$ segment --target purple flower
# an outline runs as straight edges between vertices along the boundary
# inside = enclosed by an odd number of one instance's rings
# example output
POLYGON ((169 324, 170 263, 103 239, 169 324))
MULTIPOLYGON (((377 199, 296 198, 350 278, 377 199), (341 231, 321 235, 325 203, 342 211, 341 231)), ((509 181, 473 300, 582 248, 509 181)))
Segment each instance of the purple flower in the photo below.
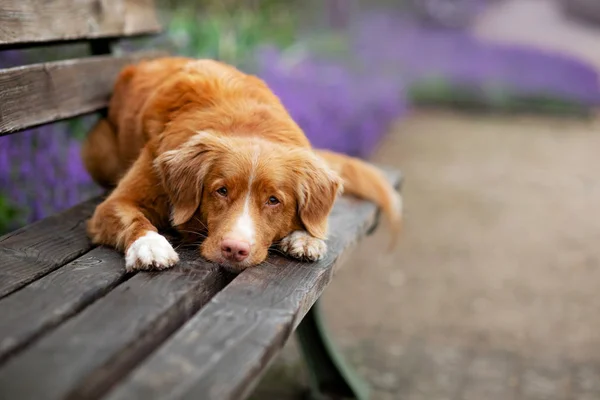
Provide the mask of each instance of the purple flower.
POLYGON ((45 126, 35 129, 2 137, 0 137, 0 190, 10 204, 19 209, 24 218, 24 223, 29 223, 72 206, 100 192, 84 169, 79 153, 80 143, 69 136, 68 127, 64 124, 45 126))
POLYGON ((24 64, 24 55, 22 50, 7 50, 3 51, 0 51, 0 68, 9 68, 22 65, 24 64))
POLYGON ((372 70, 394 70, 410 84, 434 78, 449 82, 453 85, 476 89, 484 95, 491 90, 500 90, 518 96, 547 96, 592 105, 600 104, 600 90, 597 71, 589 65, 561 54, 547 52, 534 48, 512 45, 504 45, 485 42, 464 31, 425 27, 405 17, 376 13, 365 15, 352 32, 351 48, 356 58, 369 61, 374 66, 372 70))
POLYGON ((405 112, 407 106, 403 93, 403 86, 397 77, 391 80, 384 74, 374 75, 367 69, 361 67, 360 62, 353 65, 312 57, 296 60, 291 59, 274 49, 268 48, 259 53, 259 74, 279 97, 295 120, 305 132, 314 147, 332 150, 356 156, 366 157, 373 151, 390 123, 405 112))

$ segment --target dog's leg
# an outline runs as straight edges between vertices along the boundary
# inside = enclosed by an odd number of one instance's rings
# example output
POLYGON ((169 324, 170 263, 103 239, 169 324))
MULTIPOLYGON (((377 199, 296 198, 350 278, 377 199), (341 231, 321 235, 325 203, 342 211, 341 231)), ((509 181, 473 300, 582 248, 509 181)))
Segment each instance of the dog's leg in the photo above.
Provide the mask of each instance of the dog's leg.
POLYGON ((157 184, 153 179, 154 175, 151 170, 152 166, 147 153, 143 153, 107 199, 97 207, 94 214, 88 224, 88 232, 94 243, 111 246, 125 253, 126 267, 127 271, 151 269, 164 269, 173 266, 179 259, 177 254, 166 238, 159 234, 155 224, 165 222, 157 221, 151 222, 151 216, 168 215, 168 212, 160 208, 167 208, 164 202, 154 196, 147 196, 157 184))
POLYGON ((325 255, 327 251, 327 246, 325 241, 311 236, 307 231, 297 230, 282 239, 279 244, 280 249, 285 253, 294 258, 311 261, 316 261, 322 259, 325 255))
POLYGON ((88 231, 94 243, 111 246, 125 253, 126 267, 127 271, 155 269, 166 269, 177 263, 179 259, 177 254, 166 238, 158 233, 156 228, 146 217, 143 212, 128 200, 120 198, 109 198, 98 207, 88 225, 88 231))

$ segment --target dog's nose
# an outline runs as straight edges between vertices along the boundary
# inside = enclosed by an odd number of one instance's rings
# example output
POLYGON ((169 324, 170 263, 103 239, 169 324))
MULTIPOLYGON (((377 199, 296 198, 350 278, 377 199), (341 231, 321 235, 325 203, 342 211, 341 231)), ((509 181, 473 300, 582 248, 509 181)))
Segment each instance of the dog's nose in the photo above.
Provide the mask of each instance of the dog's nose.
POLYGON ((221 248, 222 254, 227 260, 233 261, 240 262, 244 260, 249 256, 250 252, 250 247, 249 243, 244 241, 232 239, 224 239, 221 244, 221 248))

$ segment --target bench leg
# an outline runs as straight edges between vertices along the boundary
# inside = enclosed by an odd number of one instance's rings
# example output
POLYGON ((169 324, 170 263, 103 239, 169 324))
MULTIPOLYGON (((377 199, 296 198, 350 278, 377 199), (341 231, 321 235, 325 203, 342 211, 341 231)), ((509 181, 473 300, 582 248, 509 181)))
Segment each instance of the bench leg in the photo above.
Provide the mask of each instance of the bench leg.
POLYGON ((368 386, 343 359, 340 353, 336 350, 332 341, 328 335, 323 322, 319 301, 317 301, 307 314, 296 330, 297 337, 301 348, 302 353, 310 371, 310 381, 311 387, 310 396, 311 400, 340 399, 368 400, 368 386))

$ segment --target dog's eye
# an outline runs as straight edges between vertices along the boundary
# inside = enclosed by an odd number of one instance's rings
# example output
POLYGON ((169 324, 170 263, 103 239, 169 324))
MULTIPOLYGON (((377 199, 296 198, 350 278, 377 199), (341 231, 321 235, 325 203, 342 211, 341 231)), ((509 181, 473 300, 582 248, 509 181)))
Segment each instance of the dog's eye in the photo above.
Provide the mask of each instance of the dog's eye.
POLYGON ((280 203, 280 202, 276 197, 272 196, 268 199, 267 204, 273 206, 274 206, 280 203))
POLYGON ((216 193, 223 197, 226 197, 228 193, 226 187, 222 187, 218 189, 217 189, 216 193))

